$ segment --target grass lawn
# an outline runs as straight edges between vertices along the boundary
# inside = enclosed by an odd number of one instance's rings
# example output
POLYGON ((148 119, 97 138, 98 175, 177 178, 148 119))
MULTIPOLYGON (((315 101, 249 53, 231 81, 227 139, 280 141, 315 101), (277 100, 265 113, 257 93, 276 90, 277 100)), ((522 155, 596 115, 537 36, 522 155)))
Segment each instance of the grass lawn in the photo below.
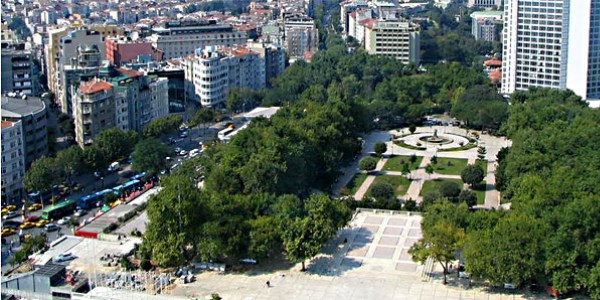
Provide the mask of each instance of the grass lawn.
MULTIPOLYGON (((395 188, 396 196, 401 196, 405 195, 407 191, 410 184, 409 180, 403 176, 380 175, 376 177, 374 181, 371 185, 371 187, 375 184, 381 182, 386 182, 390 184, 391 186, 395 188)), ((368 192, 367 190, 367 194, 371 193, 370 192, 370 187, 368 192)))
POLYGON ((488 161, 486 160, 481 160, 477 159, 476 162, 477 165, 482 166, 480 167, 484 170, 484 174, 487 174, 488 161))
POLYGON ((439 192, 439 189, 442 183, 447 181, 452 182, 456 182, 459 186, 460 190, 461 188, 462 190, 463 184, 462 180, 458 179, 437 179, 433 180, 429 180, 425 181, 421 190, 420 193, 421 197, 433 192, 439 192))
POLYGON ((410 156, 394 156, 390 158, 389 158, 383 168, 384 171, 395 171, 402 172, 402 170, 403 164, 408 163, 410 168, 410 170, 414 170, 418 169, 419 165, 420 165, 423 158, 422 156, 416 156, 416 159, 417 158, 415 162, 411 164, 410 161, 410 156))
POLYGON ((364 173, 356 173, 349 182, 346 187, 350 192, 351 195, 354 195, 358 189, 362 184, 364 182, 368 175, 364 173))
POLYGON ((484 204, 485 202, 485 195, 486 183, 487 182, 483 181, 478 185, 474 187, 476 188, 471 189, 477 196, 477 204, 484 204))
POLYGON ((467 166, 468 160, 466 159, 449 158, 445 158, 437 157, 437 164, 431 164, 434 168, 434 172, 439 174, 456 175, 460 175, 463 169, 467 166))

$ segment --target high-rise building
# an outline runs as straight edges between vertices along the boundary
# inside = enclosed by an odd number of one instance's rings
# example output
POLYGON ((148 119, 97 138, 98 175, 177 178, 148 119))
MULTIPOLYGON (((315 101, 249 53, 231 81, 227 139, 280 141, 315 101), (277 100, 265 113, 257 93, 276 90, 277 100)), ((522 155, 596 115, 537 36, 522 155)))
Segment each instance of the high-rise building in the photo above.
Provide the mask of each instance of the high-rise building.
POLYGON ((1 156, 2 160, 1 167, 1 176, 2 202, 5 203, 8 201, 15 204, 15 200, 20 200, 22 196, 22 181, 25 170, 25 154, 23 138, 22 123, 20 120, 15 121, 1 121, 1 143, 2 147, 1 156))
POLYGON ((420 60, 420 29, 418 25, 406 20, 379 20, 376 22, 370 23, 365 26, 365 49, 368 54, 393 57, 406 64, 412 63, 418 65, 420 60))
POLYGON ((526 90, 531 86, 566 89, 571 89, 584 99, 600 99, 600 0, 580 0, 574 1, 564 0, 522 1, 511 0, 506 2, 504 11, 503 54, 502 93, 509 94, 517 90, 526 90))
POLYGON ((1 116, 3 121, 17 122, 20 121, 22 125, 25 161, 25 165, 28 166, 35 160, 43 156, 47 155, 48 151, 47 116, 47 111, 45 103, 39 98, 35 97, 25 96, 18 98, 10 96, 1 96, 1 116))
POLYGON ((218 24, 214 21, 174 21, 165 23, 162 28, 153 28, 153 34, 150 38, 153 47, 161 50, 164 54, 164 59, 169 59, 188 56, 193 53, 196 49, 208 46, 232 46, 242 44, 246 41, 247 37, 246 33, 242 31, 235 31, 231 25, 222 25, 218 24))

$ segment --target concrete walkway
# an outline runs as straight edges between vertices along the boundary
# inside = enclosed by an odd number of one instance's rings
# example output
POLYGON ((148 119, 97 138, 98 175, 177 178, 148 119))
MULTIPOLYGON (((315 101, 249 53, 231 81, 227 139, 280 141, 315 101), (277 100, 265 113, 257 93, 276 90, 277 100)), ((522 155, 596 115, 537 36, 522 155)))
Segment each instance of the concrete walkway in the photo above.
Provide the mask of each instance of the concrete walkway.
MULTIPOLYGON (((355 200, 362 200, 364 196, 375 179, 376 175, 369 175, 357 191, 354 196, 355 200)), ((383 158, 378 161, 378 162, 374 171, 372 172, 377 172, 382 170, 388 159, 387 158, 383 158)))
POLYGON ((431 156, 424 156, 417 170, 412 171, 410 175, 410 179, 412 179, 411 183, 404 198, 406 200, 411 199, 419 203, 424 199, 420 196, 420 192, 424 183, 426 176, 430 176, 425 171, 425 167, 430 164, 431 160, 431 156))
POLYGON ((484 206, 487 208, 498 208, 500 205, 500 194, 495 186, 496 182, 495 175, 496 166, 496 162, 488 162, 486 178, 485 177, 486 182, 486 186, 485 201, 484 206))

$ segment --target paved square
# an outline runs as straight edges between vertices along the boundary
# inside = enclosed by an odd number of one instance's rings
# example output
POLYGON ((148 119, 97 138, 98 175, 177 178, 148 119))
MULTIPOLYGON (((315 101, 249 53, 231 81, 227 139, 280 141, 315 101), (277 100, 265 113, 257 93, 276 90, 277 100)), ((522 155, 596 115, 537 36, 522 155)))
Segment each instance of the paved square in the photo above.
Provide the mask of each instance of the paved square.
POLYGON ((392 259, 395 251, 397 249, 390 247, 376 247, 374 252, 373 254, 373 258, 388 259, 392 259))
MULTIPOLYGON (((438 300, 479 299, 492 300, 539 299, 533 295, 502 294, 495 292, 491 294, 476 288, 466 289, 455 286, 441 284, 439 267, 436 271, 437 276, 432 283, 426 275, 422 265, 412 262, 408 250, 411 244, 417 241, 418 237, 408 236, 412 229, 420 224, 420 216, 399 215, 399 212, 390 213, 378 210, 377 214, 363 211, 354 216, 350 228, 341 230, 337 240, 346 238, 348 243, 337 243, 335 251, 320 254, 312 260, 307 260, 307 272, 300 272, 299 263, 291 269, 287 267, 270 269, 260 269, 260 265, 253 271, 242 274, 235 272, 220 274, 205 272, 197 274, 197 281, 190 284, 179 284, 168 294, 174 298, 178 296, 199 299, 209 299, 212 293, 217 293, 224 299, 244 300, 275 299, 311 299, 320 300, 339 299, 360 300, 365 299, 388 300, 396 299, 417 300, 438 300), (374 225, 364 225, 368 217, 382 218, 381 222, 373 234, 356 229, 374 225), (390 228, 401 229, 392 231, 398 235, 383 235, 390 228), (270 288, 265 285, 266 281, 270 281, 270 288)), ((368 222, 374 222, 372 218, 368 222)))
POLYGON ((396 246, 398 243, 400 239, 399 237, 386 236, 382 236, 380 240, 379 239, 379 244, 383 245, 387 245, 396 246))
POLYGON ((378 232, 379 228, 379 226, 373 225, 363 225, 360 230, 360 234, 374 234, 378 232))
POLYGON ((399 227, 386 227, 384 230, 383 234, 386 235, 393 235, 398 236, 402 234, 403 228, 399 227))
POLYGON ((403 226, 406 224, 407 220, 406 218, 394 217, 390 217, 388 220, 388 226, 403 226))
POLYGON ((368 216, 365 220, 364 224, 373 224, 378 225, 382 223, 383 219, 384 218, 378 217, 368 216))

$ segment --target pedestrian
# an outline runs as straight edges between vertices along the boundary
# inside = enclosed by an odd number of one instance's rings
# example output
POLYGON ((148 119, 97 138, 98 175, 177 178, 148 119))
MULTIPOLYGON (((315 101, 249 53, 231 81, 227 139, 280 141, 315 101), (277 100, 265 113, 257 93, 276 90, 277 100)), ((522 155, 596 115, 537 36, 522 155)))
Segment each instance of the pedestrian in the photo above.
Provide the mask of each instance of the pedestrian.
POLYGON ((346 237, 345 239, 344 237, 344 239, 343 243, 346 244, 348 242, 346 237))
POLYGON ((270 281, 268 281, 266 282, 267 288, 270 288, 270 281))

